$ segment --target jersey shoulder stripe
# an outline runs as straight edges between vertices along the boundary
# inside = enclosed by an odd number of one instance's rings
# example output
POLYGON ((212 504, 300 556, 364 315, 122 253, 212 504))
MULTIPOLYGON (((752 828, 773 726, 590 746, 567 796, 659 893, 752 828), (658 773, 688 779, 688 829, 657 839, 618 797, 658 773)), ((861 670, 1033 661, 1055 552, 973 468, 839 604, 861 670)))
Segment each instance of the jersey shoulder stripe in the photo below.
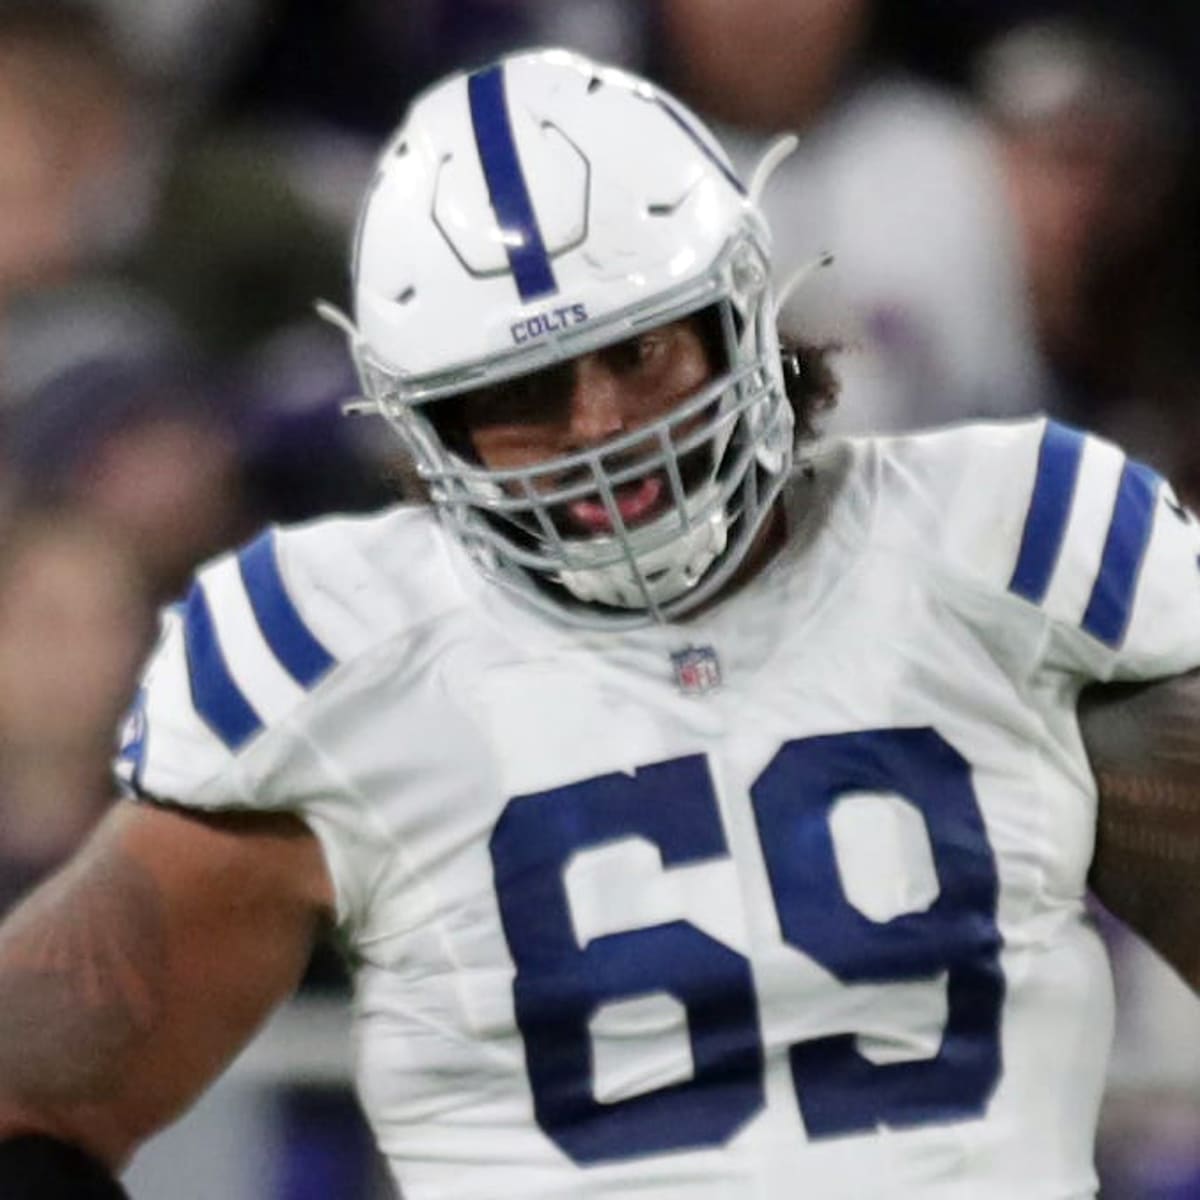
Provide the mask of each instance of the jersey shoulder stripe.
POLYGON ((289 758, 298 727, 318 691, 353 704, 353 691, 338 692, 336 679, 383 642, 460 612, 473 613, 472 598, 461 589, 459 565, 446 548, 446 536, 429 511, 400 508, 359 518, 329 518, 303 526, 269 530, 237 551, 224 554, 201 568, 185 600, 164 614, 160 641, 142 676, 140 698, 126 725, 116 773, 130 787, 180 803, 211 807, 268 803, 255 789, 289 758), (276 740, 267 736, 272 729, 290 730, 276 740))
POLYGON ((1123 642, 1128 625, 1143 563, 1153 530, 1155 507, 1162 479, 1157 473, 1140 463, 1127 461, 1124 466, 1098 572, 1081 624, 1086 631, 1109 646, 1116 647, 1123 642))
POLYGON ((201 568, 185 600, 164 618, 162 640, 143 675, 146 739, 134 738, 121 766, 127 776, 139 768, 151 793, 161 785, 179 789, 179 779, 199 780, 227 767, 266 732, 289 721, 338 667, 347 666, 387 637, 461 605, 454 570, 433 570, 434 556, 443 536, 427 514, 399 510, 366 518, 335 518, 286 529, 270 528, 236 552, 226 553, 201 568), (430 571, 415 575, 413 562, 428 563, 430 571), (133 749, 141 741, 150 749, 133 749))
POLYGON ((113 768, 117 781, 138 796, 144 796, 143 775, 147 741, 146 698, 148 689, 143 685, 138 688, 131 706, 121 727, 113 768))
POLYGON ((283 716, 337 664, 336 659, 309 627, 294 601, 280 565, 274 530, 269 530, 232 557, 226 557, 203 571, 190 590, 183 612, 185 660, 193 706, 200 717, 231 752, 239 751, 269 724, 283 716))
POLYGON ((1076 488, 1084 445, 1084 435, 1079 431, 1054 422, 1048 422, 1040 447, 1034 487, 1027 514, 1017 561, 1008 589, 1037 605, 1044 599, 1060 555, 1076 488))
POLYGON ((1109 648, 1119 649, 1125 639, 1137 592, 1143 561, 1153 534, 1161 477, 1148 467, 1128 459, 1113 445, 1059 423, 1045 422, 1018 554, 1007 590, 1042 608, 1048 615, 1078 627, 1109 648))
POLYGON ((266 641, 280 663, 301 687, 312 688, 337 661, 308 627, 290 596, 280 568, 274 530, 268 530, 238 554, 239 570, 256 620, 266 641))
POLYGON ((193 704, 198 714, 230 750, 238 750, 263 728, 263 721, 234 679, 223 651, 203 585, 198 580, 191 588, 184 606, 183 627, 186 665, 193 704))

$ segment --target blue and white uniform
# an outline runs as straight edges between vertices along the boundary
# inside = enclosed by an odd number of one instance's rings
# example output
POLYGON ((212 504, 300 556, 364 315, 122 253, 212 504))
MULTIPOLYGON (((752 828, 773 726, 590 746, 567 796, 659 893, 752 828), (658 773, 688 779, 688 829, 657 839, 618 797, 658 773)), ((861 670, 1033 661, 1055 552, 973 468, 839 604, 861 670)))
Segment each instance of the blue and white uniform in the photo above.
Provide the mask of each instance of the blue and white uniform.
POLYGON ((1092 1142, 1113 1018, 1109 967, 1083 905, 1097 800, 1074 715, 1078 689, 1091 680, 1156 678, 1200 665, 1200 532, 1159 480, 1108 444, 1056 425, 1034 421, 820 446, 787 488, 789 545, 743 590, 693 620, 619 635, 562 628, 482 580, 426 508, 276 531, 202 571, 151 663, 120 769, 141 792, 199 810, 287 810, 301 815, 322 843, 354 958, 358 1080, 365 1109, 407 1200, 792 1197, 1061 1198, 1093 1195, 1092 1142))

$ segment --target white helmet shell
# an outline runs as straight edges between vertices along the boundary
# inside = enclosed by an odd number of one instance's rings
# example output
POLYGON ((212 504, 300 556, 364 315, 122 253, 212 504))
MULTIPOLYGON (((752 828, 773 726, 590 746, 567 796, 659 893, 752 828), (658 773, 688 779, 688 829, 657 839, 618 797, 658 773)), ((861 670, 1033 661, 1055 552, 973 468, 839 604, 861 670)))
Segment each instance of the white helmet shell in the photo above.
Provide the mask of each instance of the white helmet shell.
POLYGON ((597 321, 674 290, 707 269, 724 249, 732 227, 744 221, 761 221, 716 142, 683 106, 646 82, 563 51, 543 51, 513 57, 474 75, 456 77, 418 98, 382 158, 360 226, 355 271, 356 319, 363 338, 392 370, 414 378, 516 354, 513 363, 559 332, 597 321), (414 229, 415 217, 433 230, 414 229))

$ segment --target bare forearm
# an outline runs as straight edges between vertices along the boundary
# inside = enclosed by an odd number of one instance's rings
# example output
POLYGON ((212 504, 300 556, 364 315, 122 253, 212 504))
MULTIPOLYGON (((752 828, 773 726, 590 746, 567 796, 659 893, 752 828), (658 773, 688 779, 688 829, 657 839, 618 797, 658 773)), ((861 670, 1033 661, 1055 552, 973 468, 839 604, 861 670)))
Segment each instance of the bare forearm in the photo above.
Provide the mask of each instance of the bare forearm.
POLYGON ((34 894, 0 932, 0 1087, 0 1119, 48 1127, 62 1135, 72 1134, 72 1114, 100 1110, 119 1093, 127 1060, 137 1056, 161 1019, 166 968, 162 900, 151 876, 134 861, 116 849, 101 859, 86 857, 34 894))
POLYGON ((297 983, 329 903, 329 889, 316 841, 298 822, 286 817, 201 818, 125 805, 111 816, 78 860, 28 900, 0 930, 0 1132, 40 1130, 77 1143, 115 1167, 139 1142, 187 1106, 297 983))
POLYGON ((1200 676, 1194 674, 1139 687, 1099 687, 1086 692, 1080 706, 1081 726, 1098 786, 1100 798, 1096 849, 1090 882, 1104 905, 1140 932, 1196 988, 1200 991, 1200 676))

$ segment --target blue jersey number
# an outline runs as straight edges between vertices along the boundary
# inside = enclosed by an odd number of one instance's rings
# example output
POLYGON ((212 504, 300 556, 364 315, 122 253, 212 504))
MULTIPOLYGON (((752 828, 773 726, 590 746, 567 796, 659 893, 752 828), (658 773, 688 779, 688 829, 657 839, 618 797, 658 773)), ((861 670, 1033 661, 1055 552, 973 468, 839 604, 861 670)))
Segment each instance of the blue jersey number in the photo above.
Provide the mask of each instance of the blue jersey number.
MULTIPOLYGON (((586 1164, 722 1144, 764 1104, 763 1051, 749 962, 742 955, 683 920, 576 942, 565 882, 568 861, 579 851, 636 835, 656 846, 665 868, 729 857, 707 759, 696 755, 512 799, 493 832, 491 850, 502 921, 516 970, 514 997, 539 1125, 575 1162, 586 1164), (665 992, 685 1007, 694 1067, 690 1080, 610 1103, 594 1100, 589 1021, 605 1002, 665 992)), ((932 729, 900 729, 802 739, 786 743, 751 786, 751 797, 783 937, 849 986, 946 977, 947 1019, 938 1054, 917 1062, 875 1064, 858 1052, 854 1031, 793 1045, 790 1052, 794 1085, 810 1138, 968 1118, 982 1113, 1000 1075, 999 1025, 1004 986, 998 962, 1001 941, 995 922, 998 876, 965 760, 932 729), (927 829, 940 891, 929 909, 874 923, 847 902, 840 883, 828 816, 839 796, 856 791, 897 792, 919 809, 927 829)))

